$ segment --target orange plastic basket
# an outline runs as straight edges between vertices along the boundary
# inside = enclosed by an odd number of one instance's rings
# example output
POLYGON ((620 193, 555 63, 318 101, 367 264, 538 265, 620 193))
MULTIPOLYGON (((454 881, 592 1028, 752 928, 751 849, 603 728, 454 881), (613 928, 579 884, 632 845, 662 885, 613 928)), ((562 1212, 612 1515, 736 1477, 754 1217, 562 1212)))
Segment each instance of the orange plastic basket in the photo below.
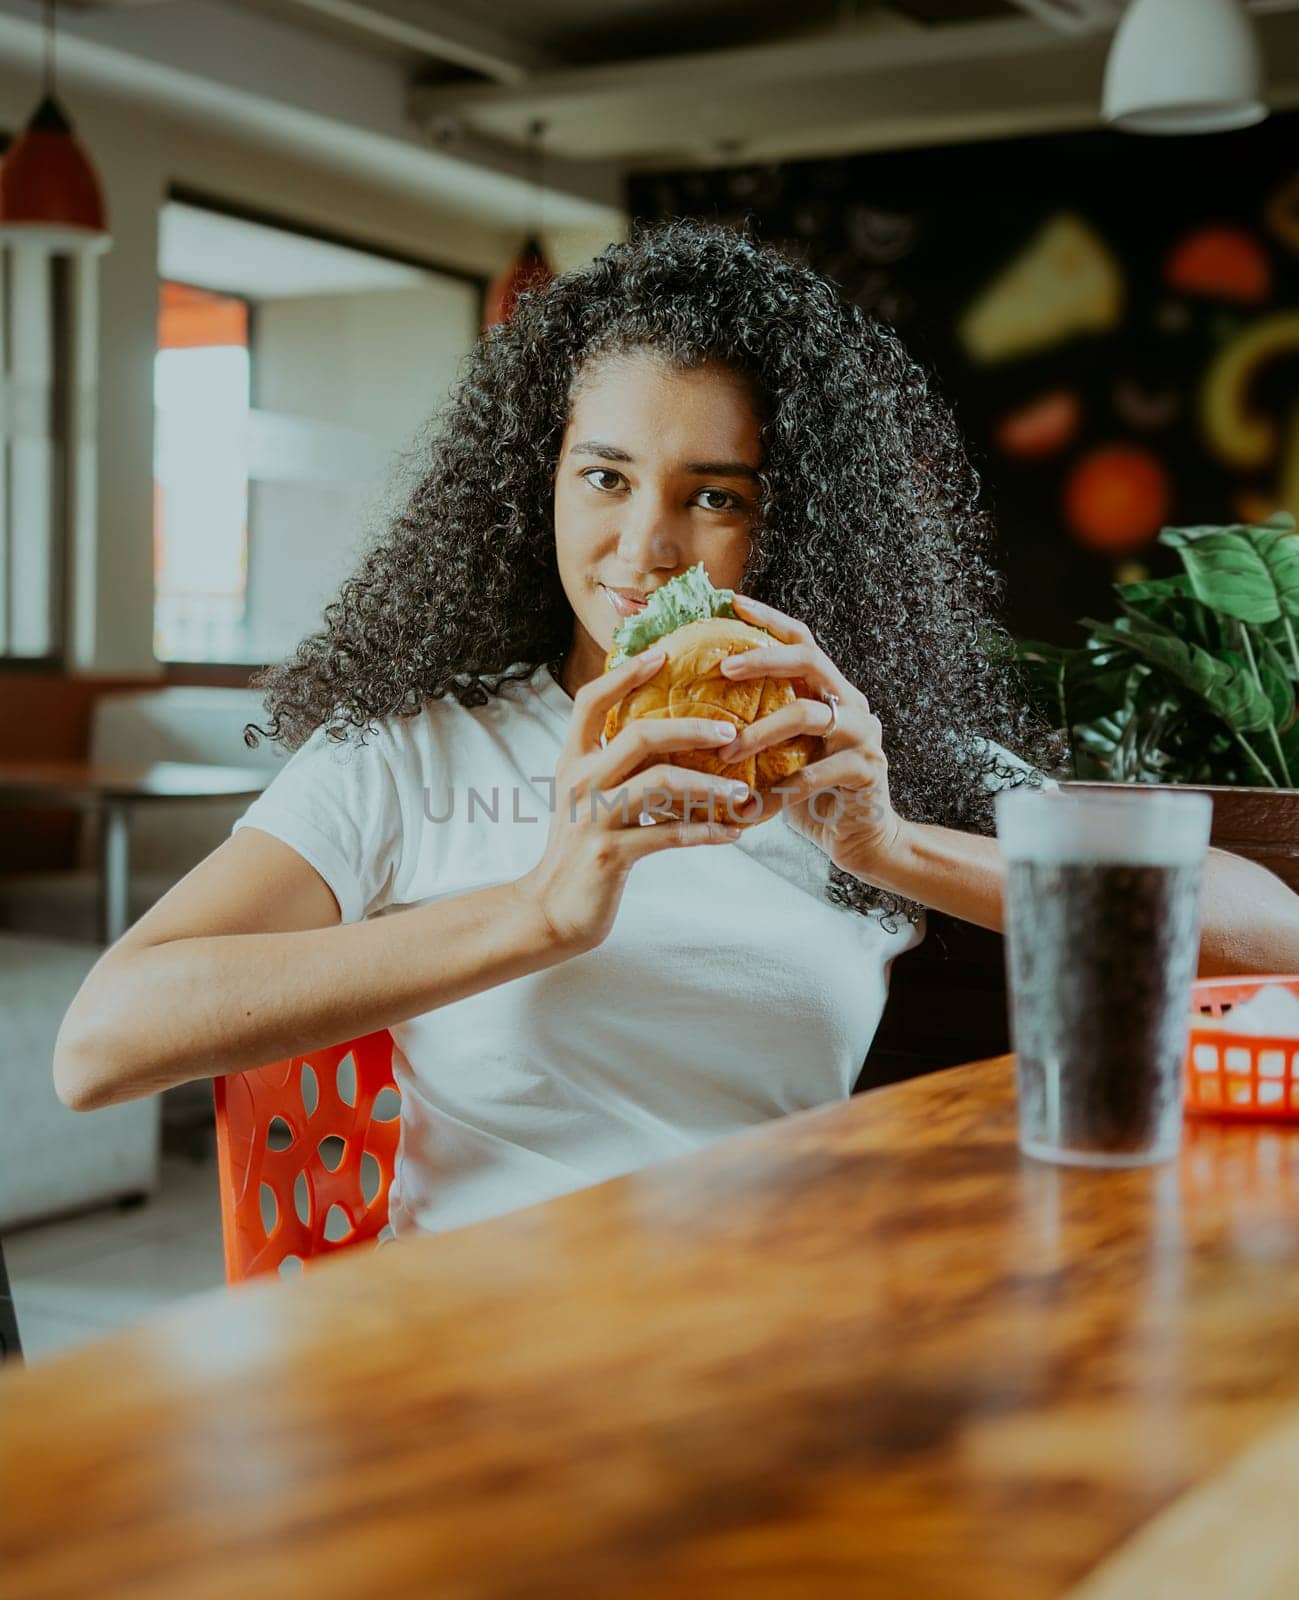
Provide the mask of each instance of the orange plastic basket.
MULTIPOLYGON (((1185 1108, 1189 1113, 1225 1117, 1299 1118, 1299 1038, 1234 1034, 1224 1029, 1197 1028, 1193 1020, 1189 1029, 1185 1079, 1185 1108)), ((1200 1015, 1219 1017, 1266 986, 1282 985, 1299 997, 1299 975, 1269 975, 1250 977, 1226 977, 1198 980, 1192 988, 1192 1006, 1200 1015)))
POLYGON ((385 1223, 399 1131, 400 1098, 392 1073, 392 1037, 386 1029, 344 1043, 244 1073, 214 1078, 216 1136, 226 1278, 232 1284, 256 1275, 290 1270, 293 1262, 305 1263, 376 1238, 385 1223), (380 1117, 376 1103, 385 1089, 393 1092, 380 1117))

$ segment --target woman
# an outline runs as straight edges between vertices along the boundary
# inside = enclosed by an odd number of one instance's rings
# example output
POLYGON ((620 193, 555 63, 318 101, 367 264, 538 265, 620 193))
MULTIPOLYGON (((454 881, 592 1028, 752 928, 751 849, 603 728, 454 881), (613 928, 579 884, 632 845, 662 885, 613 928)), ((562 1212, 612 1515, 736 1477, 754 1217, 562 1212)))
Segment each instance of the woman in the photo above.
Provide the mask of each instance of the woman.
MULTIPOLYGON (((270 735, 295 753, 224 843, 124 936, 89 976, 62 1026, 54 1075, 67 1104, 92 1109, 200 1076, 232 1073, 385 1027, 393 1033, 403 1128, 389 1215, 396 1234, 465 1224, 670 1156, 775 1116, 849 1095, 881 1015, 890 960, 920 941, 925 906, 999 929, 1000 883, 990 812, 994 788, 1034 781, 1060 757, 1049 732, 1024 705, 998 623, 990 525, 952 419, 895 338, 808 270, 725 229, 679 222, 647 231, 531 296, 471 354, 407 506, 290 661, 263 675, 270 735), (635 721, 602 748, 604 712, 659 664, 645 653, 604 675, 603 659, 627 604, 701 561, 714 584, 737 590, 736 610, 781 642, 737 661, 734 673, 795 675, 807 692, 726 747, 734 758, 802 731, 823 741, 779 814, 739 833, 699 821, 641 823, 651 788, 685 801, 720 782, 672 762, 675 751, 721 745, 735 730, 698 717, 635 721)), ((1243 957, 1270 968, 1296 923, 1277 879, 1226 856, 1205 926, 1206 961, 1243 957)))

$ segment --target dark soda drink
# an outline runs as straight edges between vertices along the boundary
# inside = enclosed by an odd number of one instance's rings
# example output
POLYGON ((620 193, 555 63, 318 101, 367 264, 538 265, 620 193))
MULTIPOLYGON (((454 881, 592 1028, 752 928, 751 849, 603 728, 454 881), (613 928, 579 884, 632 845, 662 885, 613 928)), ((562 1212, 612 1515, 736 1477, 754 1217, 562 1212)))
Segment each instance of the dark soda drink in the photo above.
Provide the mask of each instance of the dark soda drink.
POLYGON ((1198 794, 1071 795, 1011 792, 998 800, 998 831, 1005 859, 1006 961, 1019 1097, 1021 1147, 1043 1159, 1099 1165, 1127 1165, 1168 1159, 1180 1146, 1183 1068, 1199 940, 1200 887, 1212 802, 1198 794))

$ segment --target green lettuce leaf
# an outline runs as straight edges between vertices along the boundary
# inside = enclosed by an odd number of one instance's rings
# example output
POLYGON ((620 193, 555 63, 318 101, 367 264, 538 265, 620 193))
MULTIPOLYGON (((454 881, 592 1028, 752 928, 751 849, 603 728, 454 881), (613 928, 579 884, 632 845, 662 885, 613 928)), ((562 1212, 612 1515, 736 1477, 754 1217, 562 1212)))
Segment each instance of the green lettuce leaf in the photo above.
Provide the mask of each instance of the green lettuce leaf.
POLYGON ((652 593, 643 609, 635 615, 624 620, 612 636, 615 650, 611 668, 642 652, 665 635, 690 622, 706 620, 718 616, 739 620, 731 604, 735 594, 734 589, 714 589, 701 561, 652 593))

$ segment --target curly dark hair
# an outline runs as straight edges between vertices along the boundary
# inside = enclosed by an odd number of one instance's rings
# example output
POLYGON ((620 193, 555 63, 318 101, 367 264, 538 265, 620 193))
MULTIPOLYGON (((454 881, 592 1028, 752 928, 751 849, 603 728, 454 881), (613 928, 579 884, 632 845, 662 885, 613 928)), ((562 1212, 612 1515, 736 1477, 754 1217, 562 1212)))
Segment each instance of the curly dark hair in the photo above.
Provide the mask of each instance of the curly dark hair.
MULTIPOLYGON (((324 610, 322 629, 301 641, 290 661, 264 668, 251 682, 263 691, 271 725, 244 729, 249 746, 259 732, 294 750, 322 725, 331 740, 385 717, 417 715, 425 702, 451 693, 462 706, 482 705, 504 683, 530 676, 542 662, 557 676, 575 626, 556 563, 552 484, 575 383, 596 357, 647 349, 687 368, 718 360, 748 378, 759 407, 764 452, 758 509, 740 589, 809 624, 827 653, 882 720, 893 803, 909 819, 988 834, 995 829, 988 775, 1012 785, 1027 780, 976 741, 995 740, 1046 772, 1062 769, 1063 743, 1030 704, 999 619, 1004 583, 992 560, 994 532, 953 416, 891 329, 844 300, 834 282, 734 227, 676 218, 638 228, 585 265, 518 299, 512 319, 479 338, 424 444, 409 500, 324 610)), ((860 912, 917 920, 923 908, 832 868, 827 897, 860 912)))

